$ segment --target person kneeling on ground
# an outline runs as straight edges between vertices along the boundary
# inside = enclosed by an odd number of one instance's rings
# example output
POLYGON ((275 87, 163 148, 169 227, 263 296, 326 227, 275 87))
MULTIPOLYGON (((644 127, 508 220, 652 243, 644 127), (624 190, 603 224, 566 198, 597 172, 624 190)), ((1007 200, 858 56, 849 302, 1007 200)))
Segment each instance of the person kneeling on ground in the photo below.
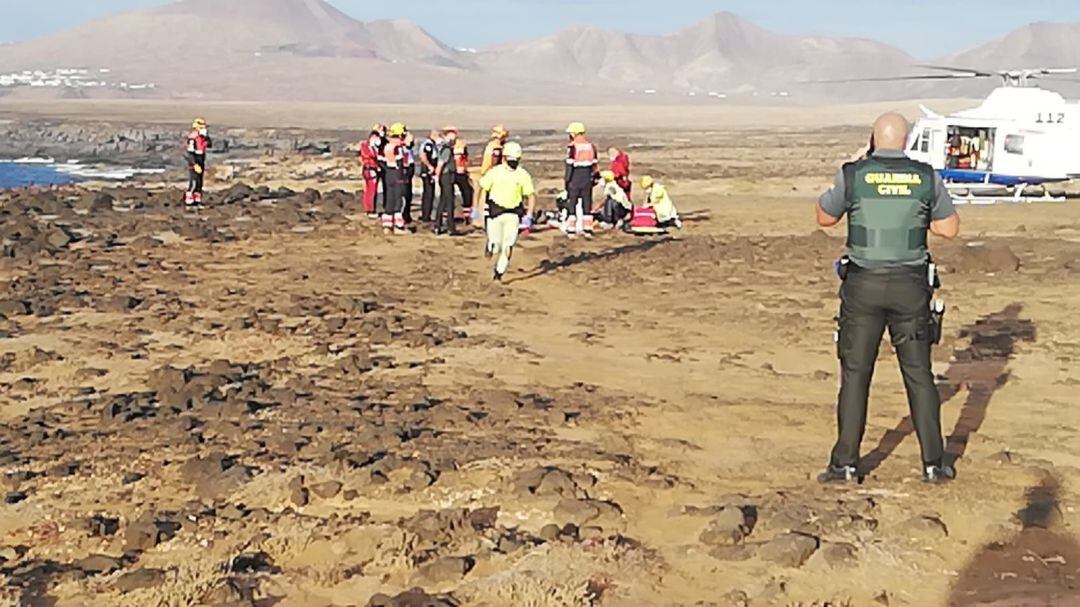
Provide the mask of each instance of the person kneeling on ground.
POLYGON ((488 254, 495 257, 494 280, 500 282, 508 269, 513 250, 521 228, 530 229, 535 207, 535 188, 530 174, 519 165, 524 152, 517 142, 507 142, 503 150, 505 163, 494 167, 481 178, 475 204, 488 200, 488 220, 487 224, 488 254))
POLYGON ((651 176, 645 176, 642 180, 642 187, 646 196, 645 206, 655 210, 659 227, 664 228, 674 227, 681 230, 682 224, 675 206, 665 187, 661 184, 656 182, 651 176))
POLYGON ((632 204, 623 188, 618 181, 616 175, 613 171, 608 170, 600 172, 604 185, 603 193, 604 199, 603 208, 600 214, 601 223, 606 227, 618 227, 633 210, 632 204))

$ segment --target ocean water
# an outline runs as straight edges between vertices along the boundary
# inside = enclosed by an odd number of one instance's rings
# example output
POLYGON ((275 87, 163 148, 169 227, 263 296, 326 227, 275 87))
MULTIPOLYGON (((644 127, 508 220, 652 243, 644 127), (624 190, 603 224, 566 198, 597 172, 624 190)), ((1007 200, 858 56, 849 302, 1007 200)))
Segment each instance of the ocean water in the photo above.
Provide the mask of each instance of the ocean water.
POLYGON ((54 164, 38 163, 0 162, 0 189, 8 189, 36 185, 40 186, 61 185, 81 181, 81 177, 60 171, 54 164))
POLYGON ((0 189, 6 189, 30 186, 64 185, 88 179, 111 181, 122 181, 138 176, 159 175, 165 173, 164 169, 139 169, 128 167, 93 165, 85 165, 75 161, 59 163, 50 158, 26 158, 13 161, 0 161, 0 189))

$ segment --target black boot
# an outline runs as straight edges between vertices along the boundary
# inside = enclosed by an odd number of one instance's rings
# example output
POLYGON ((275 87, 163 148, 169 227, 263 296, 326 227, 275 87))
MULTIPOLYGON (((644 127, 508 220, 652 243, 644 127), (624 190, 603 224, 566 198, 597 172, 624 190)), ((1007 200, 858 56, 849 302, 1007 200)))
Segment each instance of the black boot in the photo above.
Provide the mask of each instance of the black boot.
POLYGON ((944 465, 926 464, 923 470, 923 480, 928 483, 937 484, 947 483, 955 479, 956 475, 955 469, 948 465, 944 465))
POLYGON ((847 483, 858 483, 860 480, 857 468, 853 466, 841 466, 839 467, 830 465, 825 471, 818 476, 818 482, 822 484, 847 483))

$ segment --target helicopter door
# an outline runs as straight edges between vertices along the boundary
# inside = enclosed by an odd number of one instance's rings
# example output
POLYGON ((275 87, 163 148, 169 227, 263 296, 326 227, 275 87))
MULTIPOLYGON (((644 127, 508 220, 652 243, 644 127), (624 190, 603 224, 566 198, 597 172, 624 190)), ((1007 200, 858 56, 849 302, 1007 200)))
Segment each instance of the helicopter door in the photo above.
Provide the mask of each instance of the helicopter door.
POLYGON ((946 168, 952 170, 987 172, 993 172, 994 149, 996 129, 992 128, 966 127, 953 125, 948 127, 948 139, 946 147, 946 168))

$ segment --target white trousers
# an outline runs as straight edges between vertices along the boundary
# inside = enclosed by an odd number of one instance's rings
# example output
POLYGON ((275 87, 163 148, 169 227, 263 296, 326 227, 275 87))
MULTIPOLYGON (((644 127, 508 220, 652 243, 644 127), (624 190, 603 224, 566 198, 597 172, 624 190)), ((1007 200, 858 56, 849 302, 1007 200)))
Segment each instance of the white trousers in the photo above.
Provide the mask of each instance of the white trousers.
POLYGON ((487 221, 488 248, 496 258, 495 271, 504 275, 508 269, 513 248, 516 244, 520 227, 520 219, 517 214, 512 212, 502 214, 487 221))

